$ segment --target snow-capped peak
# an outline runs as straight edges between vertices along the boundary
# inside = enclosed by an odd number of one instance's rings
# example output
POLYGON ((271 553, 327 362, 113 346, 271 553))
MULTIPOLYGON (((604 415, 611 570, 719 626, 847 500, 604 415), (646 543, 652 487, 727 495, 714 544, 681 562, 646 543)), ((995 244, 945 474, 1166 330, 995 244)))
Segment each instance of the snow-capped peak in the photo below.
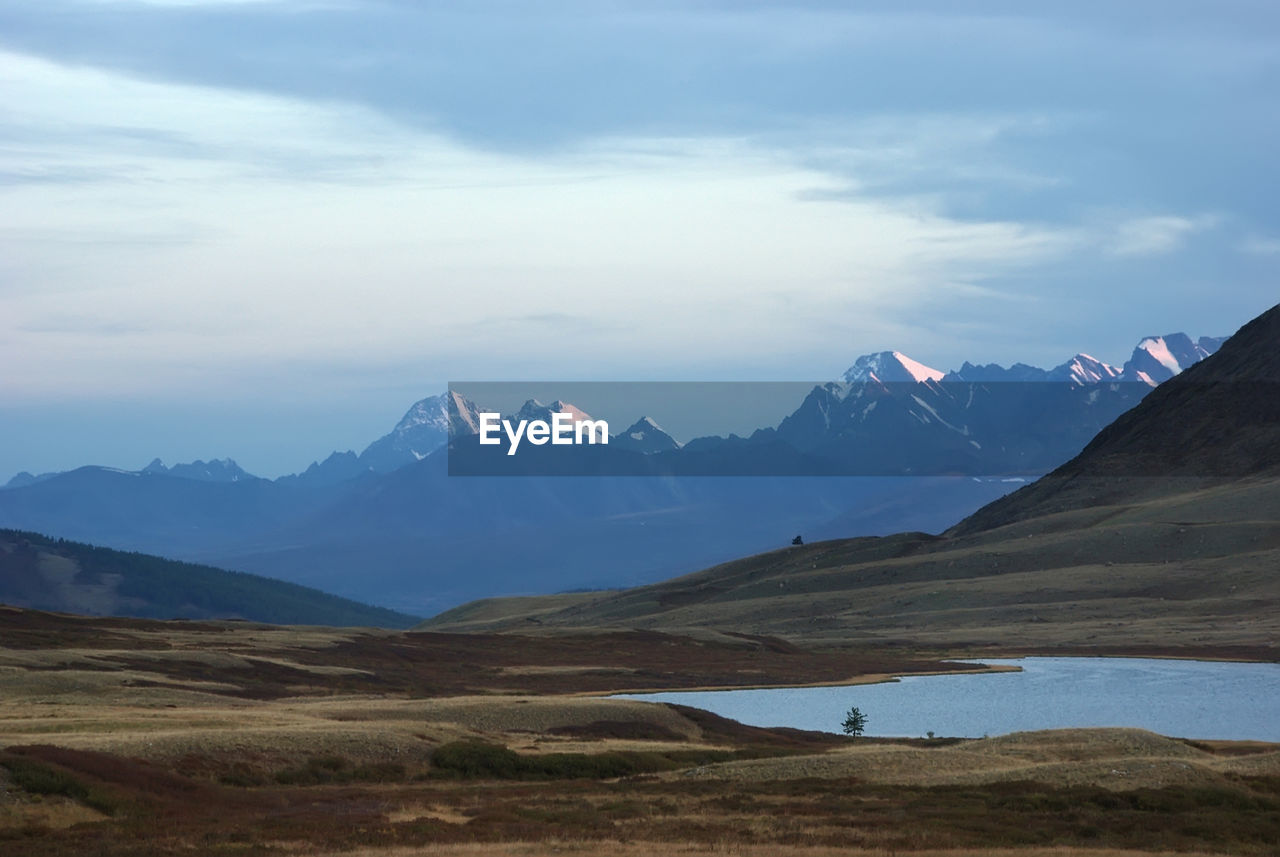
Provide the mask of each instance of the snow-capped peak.
POLYGON ((1011 381, 1042 381, 1065 382, 1081 386, 1119 381, 1143 383, 1153 387, 1177 374, 1215 352, 1226 338, 1220 337, 1202 337, 1194 342, 1187 334, 1177 333, 1144 338, 1134 350, 1131 359, 1121 368, 1080 352, 1066 362, 1048 371, 1024 364, 1016 364, 1008 370, 994 363, 979 367, 967 362, 959 369, 948 374, 944 380, 970 382, 1011 381))
POLYGON ((1137 349, 1148 353, 1159 363, 1173 374, 1178 374, 1182 368, 1177 360, 1170 351, 1164 337, 1149 337, 1140 342, 1137 349))
POLYGON ((414 403, 391 431, 369 445, 358 457, 359 468, 385 473, 422 459, 445 444, 451 435, 477 432, 471 415, 475 408, 467 400, 452 390, 443 393, 425 398, 414 403))
POLYGON ((446 411, 448 415, 448 435, 453 437, 479 434, 479 426, 478 407, 459 393, 450 389, 446 394, 446 411))
POLYGON ((1048 379, 1054 381, 1066 381, 1078 385, 1096 384, 1119 379, 1121 375, 1121 370, 1113 366, 1084 353, 1078 353, 1070 360, 1056 367, 1048 373, 1048 379))
POLYGON ((446 394, 433 396, 415 402, 398 423, 393 431, 402 433, 421 426, 429 426, 443 430, 447 429, 448 419, 446 394))
POLYGON ((1178 374, 1213 353, 1222 342, 1221 338, 1203 337, 1198 341, 1194 341, 1184 333, 1174 333, 1163 336, 1146 337, 1136 347, 1130 360, 1125 364, 1123 372, 1125 380, 1142 381, 1154 386, 1178 374))
POLYGON ((855 384, 871 382, 888 383, 898 383, 909 382, 920 383, 941 381, 945 373, 922 364, 897 351, 885 351, 859 357, 850 369, 845 372, 843 378, 846 383, 855 384))

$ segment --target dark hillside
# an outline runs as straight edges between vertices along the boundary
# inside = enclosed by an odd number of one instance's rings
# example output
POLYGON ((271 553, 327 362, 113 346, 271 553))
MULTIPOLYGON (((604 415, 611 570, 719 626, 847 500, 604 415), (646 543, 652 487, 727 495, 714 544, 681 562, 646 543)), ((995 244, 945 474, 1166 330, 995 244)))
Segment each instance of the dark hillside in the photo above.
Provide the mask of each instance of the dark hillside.
POLYGON ((1211 356, 1159 386, 1140 403, 1106 428, 1077 456, 1033 484, 989 504, 949 531, 951 535, 969 534, 1036 517, 1104 504, 1111 505, 1249 477, 1271 477, 1280 474, 1280 308, 1279 304, 1243 326, 1211 356))
POLYGON ((416 617, 347 600, 311 588, 252 575, 166 559, 144 554, 118 551, 16 530, 0 530, 0 601, 15 606, 98 615, 129 616, 144 618, 237 618, 271 623, 406 628, 418 621, 416 617))

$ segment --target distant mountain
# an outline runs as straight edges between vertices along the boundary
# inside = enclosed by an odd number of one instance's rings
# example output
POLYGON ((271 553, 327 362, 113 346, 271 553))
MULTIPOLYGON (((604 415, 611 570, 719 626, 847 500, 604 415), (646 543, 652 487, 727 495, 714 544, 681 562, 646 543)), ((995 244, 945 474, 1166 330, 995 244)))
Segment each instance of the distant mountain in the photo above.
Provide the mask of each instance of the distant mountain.
POLYGON ((334 452, 322 461, 314 461, 302 473, 280 477, 276 481, 281 484, 300 483, 315 486, 331 486, 338 485, 374 472, 371 468, 363 464, 354 451, 349 450, 344 452, 334 452))
POLYGON ((1218 348, 1221 338, 1203 337, 1195 344, 1184 333, 1143 339, 1124 370, 1082 353, 1047 371, 1021 362, 1009 367, 964 363, 960 369, 945 374, 895 350, 862 355, 843 375, 843 381, 814 386, 801 405, 774 429, 763 429, 746 438, 697 438, 681 450, 660 455, 657 460, 674 473, 710 473, 717 466, 725 473, 839 473, 857 475, 927 474, 1012 475, 1044 473, 1078 452, 1098 431, 1141 400, 1159 382, 1193 365, 1218 348), (1162 372, 1147 364, 1158 359, 1162 372))
POLYGON ((647 455, 679 449, 682 445, 648 417, 642 417, 626 430, 610 438, 610 445, 618 448, 632 451, 647 455))
POLYGON ((843 374, 843 380, 848 384, 861 384, 870 382, 883 384, 898 383, 920 383, 943 380, 944 373, 916 361, 897 351, 885 351, 859 357, 853 365, 843 374))
POLYGON ((426 398, 414 403, 392 430, 387 434, 370 444, 358 457, 359 464, 366 469, 381 473, 389 472, 409 463, 420 460, 442 446, 448 441, 450 430, 450 418, 446 393, 426 398))
POLYGON ((647 582, 788 541, 798 532, 818 532, 826 522, 853 509, 864 510, 865 517, 850 520, 838 532, 890 532, 897 528, 895 510, 908 509, 921 526, 936 531, 1017 485, 992 480, 803 478, 797 477, 735 479, 679 477, 657 479, 605 476, 574 478, 532 476, 465 478, 448 475, 448 454, 443 449, 416 464, 354 485, 337 501, 271 533, 203 556, 219 565, 298 581, 337 593, 426 614, 484 595, 609 588, 647 582))
POLYGON ((1044 380, 1051 382, 1056 381, 1064 381, 1080 386, 1135 379, 1126 379, 1121 372, 1114 367, 1089 355, 1081 353, 1076 355, 1070 360, 1048 371, 1044 380))
MULTIPOLYGON (((155 458, 145 467, 138 471, 128 471, 105 468, 99 469, 148 476, 170 477, 204 482, 227 483, 255 480, 259 478, 245 471, 232 459, 212 459, 207 462, 202 460, 166 467, 159 458, 155 458)), ((35 476, 24 471, 15 476, 3 487, 7 489, 19 488, 37 484, 65 474, 61 472, 51 472, 35 476)))
POLYGON ((167 468, 158 457, 139 472, 148 475, 162 475, 211 482, 234 482, 258 478, 245 471, 232 459, 212 459, 207 462, 200 460, 185 464, 179 464, 167 468))
MULTIPOLYGON (((761 428, 747 437, 698 437, 681 446, 649 421, 615 435, 607 448, 528 448, 520 457, 508 456, 505 448, 456 442, 450 462, 454 475, 485 476, 697 476, 940 475, 1009 476, 1043 474, 1078 452, 1098 431, 1142 399, 1164 375, 1134 368, 1154 354, 1165 360, 1167 373, 1194 364, 1220 341, 1203 337, 1197 345, 1182 333, 1142 340, 1127 371, 1082 353, 1047 371, 1027 364, 977 366, 966 362, 959 371, 944 373, 895 350, 862 355, 843 375, 843 381, 815 386, 797 408, 774 428, 761 428), (1166 357, 1166 342, 1178 358, 1166 357)), ((529 400, 513 418, 550 420, 553 412, 569 408, 579 420, 588 416, 558 400, 551 407, 529 400)))
POLYGON ((929 374, 923 382, 828 384, 814 388, 797 410, 783 420, 772 435, 758 435, 756 441, 776 437, 806 456, 828 462, 827 472, 874 475, 917 474, 1017 475, 1043 473, 1080 450, 1096 432, 1139 401, 1150 389, 1142 384, 1101 384, 1029 382, 1009 383, 944 380, 929 374))
POLYGON ((947 373, 942 380, 973 382, 1030 382, 1065 381, 1081 385, 1115 382, 1132 382, 1154 387, 1216 352, 1226 337, 1202 337, 1194 342, 1183 332, 1145 338, 1136 346, 1129 361, 1119 368, 1082 353, 1049 371, 1018 362, 1008 369, 995 364, 976 366, 966 361, 960 369, 947 373))
POLYGON ((1122 375, 1125 380, 1142 381, 1154 386, 1168 380, 1217 351, 1226 337, 1202 337, 1194 343, 1184 332, 1160 336, 1147 337, 1136 347, 1130 360, 1124 365, 1122 375))
POLYGON ((88 465, 30 485, 0 491, 0 527, 44 532, 120 549, 137 550, 188 559, 208 559, 208 551, 219 546, 256 540, 282 525, 322 508, 351 489, 346 485, 318 485, 289 480, 250 479, 233 482, 213 482, 88 465))
POLYGON ((1021 363, 1017 363, 1007 369, 996 364, 976 366, 966 361, 960 369, 948 373, 943 377, 943 382, 1002 383, 1026 383, 1067 382, 1078 385, 1084 385, 1125 380, 1120 370, 1087 354, 1081 353, 1053 369, 1047 370, 1021 363))
MULTIPOLYGON (((1215 352, 1225 337, 1201 337, 1195 341, 1183 333, 1143 338, 1122 370, 1082 353, 1049 371, 1019 362, 1008 368, 993 364, 978 366, 966 361, 960 369, 944 373, 894 350, 861 355, 842 377, 848 386, 875 384, 890 386, 958 382, 978 383, 1066 381, 1080 386, 1110 382, 1136 382, 1152 387, 1215 352)), ((329 487, 373 474, 388 473, 419 460, 445 446, 449 439, 478 433, 478 407, 453 390, 415 402, 391 431, 369 444, 362 452, 336 451, 298 474, 282 477, 279 481, 329 487)), ((255 478, 228 458, 166 466, 157 458, 140 473, 217 482, 232 482, 255 478)), ((632 428, 614 437, 616 447, 650 454, 674 451, 681 446, 668 436, 666 441, 650 428, 632 428), (654 439, 652 443, 633 443, 629 438, 632 433, 644 433, 654 439)), ((550 419, 550 414, 562 408, 572 409, 577 420, 590 418, 573 406, 557 401, 548 406, 531 399, 513 417, 527 419, 550 419)), ((42 482, 60 473, 33 474, 24 471, 13 476, 3 488, 19 488, 42 482)), ((812 417, 796 413, 790 418, 793 429, 812 417)), ((705 457, 710 451, 704 438, 692 449, 705 457)), ((916 416, 927 421, 933 416, 916 411, 916 416)), ((1060 455, 1055 451, 1047 451, 1046 461, 1060 455)), ((1030 469, 1043 468, 1040 462, 1031 462, 1030 469)), ((740 439, 732 438, 728 442, 737 446, 740 439)), ((767 435, 756 440, 773 442, 767 435)), ((800 449, 813 449, 812 441, 800 449)), ((820 461, 810 466, 821 469, 820 461)))
POLYGON ((303 473, 283 477, 279 480, 326 486, 335 485, 372 474, 384 474, 421 460, 446 445, 450 437, 478 433, 478 407, 452 390, 414 403, 391 432, 374 441, 358 455, 354 451, 334 452, 322 461, 313 462, 303 473))
POLYGON ((758 432, 751 441, 771 444, 778 438, 804 457, 828 462, 830 472, 1015 474, 1045 472, 1080 450, 1095 433, 1138 402, 1151 388, 1204 359, 1219 348, 1222 338, 1202 337, 1197 343, 1182 333, 1142 339, 1123 370, 1082 353, 1047 371, 1021 362, 1009 367, 964 363, 960 369, 945 374, 894 350, 861 356, 843 375, 844 382, 816 386, 801 405, 772 432, 758 432))
POLYGON ((977 383, 1000 382, 1038 382, 1048 380, 1048 374, 1046 370, 1023 363, 1016 363, 1007 368, 994 363, 979 366, 965 361, 959 370, 948 372, 942 380, 950 382, 972 382, 977 383))
POLYGON ((285 624, 406 628, 418 621, 416 617, 336 597, 310 588, 252 575, 174 561, 137 553, 127 553, 15 530, 0 530, 0 602, 13 606, 92 615, 198 619, 231 618, 285 624))
POLYGON ((35 484, 57 476, 60 472, 47 472, 36 475, 26 471, 20 471, 9 480, 2 488, 19 488, 35 484))

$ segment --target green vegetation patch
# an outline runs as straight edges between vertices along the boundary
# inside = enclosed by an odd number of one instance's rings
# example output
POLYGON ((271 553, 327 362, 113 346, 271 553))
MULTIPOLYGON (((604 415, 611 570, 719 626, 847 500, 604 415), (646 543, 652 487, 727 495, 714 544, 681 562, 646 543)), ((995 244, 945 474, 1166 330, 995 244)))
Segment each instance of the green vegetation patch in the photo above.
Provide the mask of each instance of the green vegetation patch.
POLYGON ((112 815, 118 808, 117 802, 99 790, 91 788, 68 772, 27 757, 8 754, 1 754, 0 766, 6 769, 13 784, 29 795, 66 797, 105 814, 112 815))

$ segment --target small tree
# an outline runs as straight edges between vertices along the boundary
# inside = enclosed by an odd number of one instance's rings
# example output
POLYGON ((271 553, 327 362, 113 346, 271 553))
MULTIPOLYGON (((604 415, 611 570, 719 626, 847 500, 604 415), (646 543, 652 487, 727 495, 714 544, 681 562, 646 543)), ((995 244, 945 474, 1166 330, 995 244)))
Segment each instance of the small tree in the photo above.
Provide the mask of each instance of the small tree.
POLYGON ((844 733, 853 736, 859 736, 863 733, 866 722, 866 716, 856 707, 852 707, 847 713, 842 725, 844 733))

